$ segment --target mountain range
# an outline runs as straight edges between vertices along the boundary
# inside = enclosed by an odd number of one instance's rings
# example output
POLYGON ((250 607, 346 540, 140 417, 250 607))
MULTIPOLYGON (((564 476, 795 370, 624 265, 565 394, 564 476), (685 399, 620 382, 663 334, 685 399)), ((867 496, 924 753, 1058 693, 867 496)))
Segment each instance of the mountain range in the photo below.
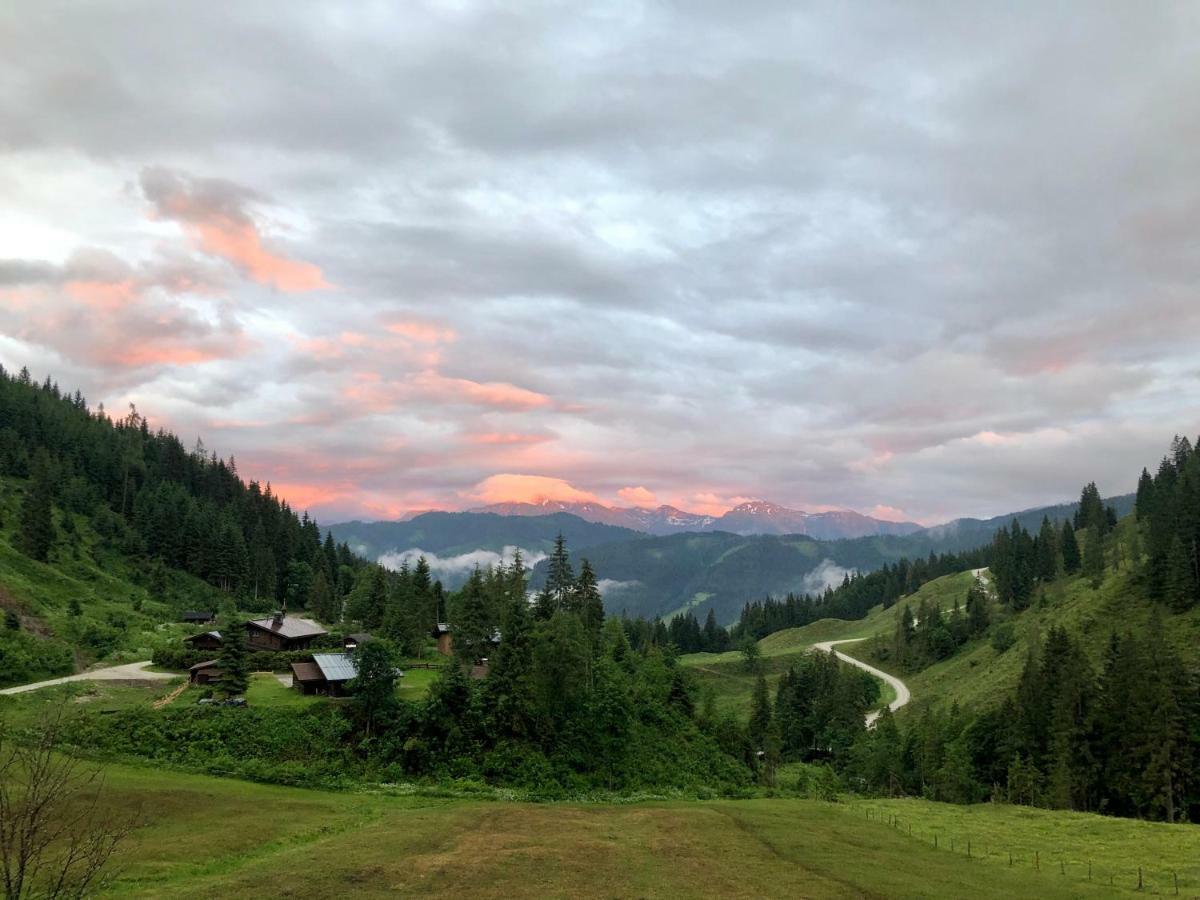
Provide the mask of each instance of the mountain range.
POLYGON ((687 512, 666 504, 656 508, 612 507, 592 502, 547 500, 539 502, 510 502, 493 504, 469 510, 478 513, 493 513, 505 516, 540 516, 560 512, 572 514, 586 520, 630 529, 656 536, 663 536, 685 532, 725 532, 742 535, 759 534, 801 534, 821 540, 864 537, 883 534, 898 535, 909 534, 922 529, 917 523, 885 521, 848 510, 811 513, 760 500, 743 503, 718 516, 687 512))

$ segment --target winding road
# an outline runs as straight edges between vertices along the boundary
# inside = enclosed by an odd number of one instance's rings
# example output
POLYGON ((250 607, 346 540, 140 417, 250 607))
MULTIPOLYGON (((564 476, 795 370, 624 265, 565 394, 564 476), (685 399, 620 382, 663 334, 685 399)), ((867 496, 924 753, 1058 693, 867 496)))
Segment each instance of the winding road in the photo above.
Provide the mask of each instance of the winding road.
MULTIPOLYGON (((835 649, 836 645, 855 643, 867 638, 856 638, 821 642, 812 645, 812 649, 828 653, 831 649, 839 659, 863 670, 889 684, 895 690, 896 697, 887 707, 893 712, 909 703, 911 698, 911 694, 907 686, 899 679, 894 676, 835 649)), ((865 716, 867 728, 872 727, 881 713, 880 709, 869 713, 865 716)))
POLYGON ((46 687, 80 681, 109 681, 143 683, 150 681, 167 681, 180 676, 176 674, 149 670, 152 661, 142 661, 88 671, 69 676, 61 677, 33 683, 11 687, 0 690, 0 695, 9 695, 22 693, 46 687))

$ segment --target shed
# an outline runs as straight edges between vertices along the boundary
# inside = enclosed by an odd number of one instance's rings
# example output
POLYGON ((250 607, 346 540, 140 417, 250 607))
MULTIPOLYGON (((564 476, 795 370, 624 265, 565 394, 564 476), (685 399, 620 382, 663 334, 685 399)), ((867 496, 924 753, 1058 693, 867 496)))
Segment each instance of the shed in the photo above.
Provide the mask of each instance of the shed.
POLYGON ((293 685, 306 694, 322 693, 332 696, 344 696, 346 692, 346 684, 357 676, 357 666, 352 656, 344 653, 319 653, 313 655, 312 661, 292 663, 293 685))
POLYGON ((324 679, 319 668, 312 662, 295 662, 291 664, 292 676, 292 687, 300 689, 303 694, 319 693, 324 686, 324 679))
POLYGON ((212 684, 220 680, 223 673, 218 660, 205 661, 189 667, 189 683, 203 685, 212 684))
POLYGON ((210 611, 204 611, 190 610, 182 613, 181 622, 192 624, 208 624, 215 620, 215 613, 210 611))

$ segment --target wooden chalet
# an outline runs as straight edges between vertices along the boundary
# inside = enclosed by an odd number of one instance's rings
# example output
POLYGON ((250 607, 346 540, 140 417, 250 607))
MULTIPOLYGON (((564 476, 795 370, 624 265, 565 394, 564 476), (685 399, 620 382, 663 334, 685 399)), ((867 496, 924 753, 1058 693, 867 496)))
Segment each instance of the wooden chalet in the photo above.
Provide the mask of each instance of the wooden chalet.
POLYGON ((291 663, 292 685, 305 694, 325 694, 331 696, 345 696, 347 683, 357 676, 357 667, 352 655, 344 653, 319 653, 313 655, 312 661, 291 663))
POLYGON ((213 684, 220 680, 223 673, 218 660, 205 661, 189 667, 189 682, 194 684, 203 685, 213 684))
POLYGON ((183 639, 184 643, 189 645, 194 650, 217 650, 221 648, 222 644, 222 637, 219 631, 212 630, 183 639))
POLYGON ((182 612, 181 621, 190 624, 209 624, 215 621, 216 617, 215 612, 209 611, 203 611, 191 610, 182 612))
POLYGON ((281 611, 273 617, 245 622, 249 650, 283 651, 292 651, 306 648, 317 638, 328 633, 317 623, 307 619, 287 615, 281 611))

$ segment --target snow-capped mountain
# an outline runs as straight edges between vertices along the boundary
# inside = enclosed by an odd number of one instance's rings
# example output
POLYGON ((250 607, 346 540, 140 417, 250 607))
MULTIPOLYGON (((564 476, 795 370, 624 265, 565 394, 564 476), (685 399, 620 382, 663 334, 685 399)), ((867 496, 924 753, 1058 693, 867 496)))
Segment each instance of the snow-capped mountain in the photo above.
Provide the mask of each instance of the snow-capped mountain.
POLYGON ((765 501, 751 501, 740 505, 717 517, 687 512, 667 505, 651 508, 611 507, 596 503, 546 500, 537 503, 515 502, 493 504, 471 510, 513 516, 533 516, 559 512, 571 513, 589 521, 629 528, 660 536, 684 532, 726 531, 744 535, 755 534, 805 534, 818 539, 850 538, 886 534, 908 534, 921 529, 917 524, 884 521, 847 510, 815 513, 791 509, 765 501))

